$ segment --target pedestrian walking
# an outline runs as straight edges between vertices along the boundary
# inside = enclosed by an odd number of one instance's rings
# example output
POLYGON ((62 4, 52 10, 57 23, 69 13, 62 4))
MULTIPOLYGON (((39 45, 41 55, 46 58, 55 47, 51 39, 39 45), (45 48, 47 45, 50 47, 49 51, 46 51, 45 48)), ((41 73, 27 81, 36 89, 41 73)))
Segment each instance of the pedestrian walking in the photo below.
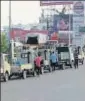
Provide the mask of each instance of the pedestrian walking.
POLYGON ((74 63, 75 69, 78 68, 78 52, 79 51, 75 50, 74 55, 74 63))
POLYGON ((53 70, 55 70, 57 62, 57 54, 53 51, 51 54, 50 58, 52 69, 53 70))
POLYGON ((35 65, 35 71, 36 71, 38 75, 42 74, 42 69, 41 65, 43 62, 43 60, 40 53, 38 53, 38 55, 35 59, 34 61, 35 65))

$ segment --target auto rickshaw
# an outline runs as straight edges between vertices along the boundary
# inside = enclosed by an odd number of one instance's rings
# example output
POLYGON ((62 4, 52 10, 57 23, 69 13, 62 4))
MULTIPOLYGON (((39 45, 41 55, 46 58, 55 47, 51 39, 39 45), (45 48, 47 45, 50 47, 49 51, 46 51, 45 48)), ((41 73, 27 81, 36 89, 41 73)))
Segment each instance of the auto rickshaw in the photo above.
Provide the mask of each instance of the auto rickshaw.
POLYGON ((52 70, 50 62, 50 52, 52 52, 48 49, 39 49, 39 52, 41 52, 41 55, 43 59, 43 68, 44 72, 46 70, 48 70, 50 73, 52 70))

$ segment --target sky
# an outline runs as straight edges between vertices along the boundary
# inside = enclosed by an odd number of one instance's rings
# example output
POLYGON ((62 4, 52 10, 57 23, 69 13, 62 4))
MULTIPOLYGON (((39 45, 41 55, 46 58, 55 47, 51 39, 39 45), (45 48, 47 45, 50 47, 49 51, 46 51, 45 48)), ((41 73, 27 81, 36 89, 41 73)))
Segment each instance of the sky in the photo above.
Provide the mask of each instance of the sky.
MULTIPOLYGON (((39 18, 41 14, 41 9, 42 9, 40 5, 40 1, 11 1, 11 17, 12 21, 10 22, 14 25, 19 24, 24 24, 24 25, 38 22, 39 20, 39 18)), ((1 1, 1 27, 6 26, 10 25, 9 24, 9 1, 1 1)), ((57 6, 58 9, 62 8, 60 7, 62 6, 57 6)))
MULTIPOLYGON (((23 24, 27 24, 31 23, 38 22, 38 20, 41 14, 41 10, 40 3, 39 1, 11 1, 11 13, 12 11, 11 15, 12 19, 12 24, 16 24, 20 23, 23 24)), ((9 25, 9 1, 1 1, 1 26, 8 25, 9 25)))

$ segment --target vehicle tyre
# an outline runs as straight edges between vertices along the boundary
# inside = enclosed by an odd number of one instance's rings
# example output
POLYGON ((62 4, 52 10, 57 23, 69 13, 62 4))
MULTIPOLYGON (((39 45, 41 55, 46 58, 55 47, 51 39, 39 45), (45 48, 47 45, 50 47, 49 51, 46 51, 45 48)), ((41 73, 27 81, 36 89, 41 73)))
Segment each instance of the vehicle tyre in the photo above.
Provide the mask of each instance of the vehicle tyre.
POLYGON ((70 68, 74 68, 74 63, 72 62, 70 66, 70 68))
POLYGON ((52 69, 49 65, 49 72, 52 72, 52 69))
POLYGON ((9 76, 9 81, 11 78, 11 76, 9 76))
POLYGON ((5 75, 4 80, 6 83, 9 79, 9 74, 6 72, 5 75))
POLYGON ((84 62, 84 58, 83 56, 83 60, 84 62))
POLYGON ((62 64, 62 70, 65 70, 65 64, 62 64))
POLYGON ((36 71, 33 72, 33 77, 37 76, 36 75, 36 71))
POLYGON ((74 68, 74 66, 75 65, 71 64, 70 68, 74 68))
POLYGON ((82 64, 83 66, 83 62, 82 60, 82 64))
POLYGON ((58 64, 58 70, 62 70, 62 64, 58 64))
POLYGON ((41 74, 45 73, 44 72, 44 67, 42 67, 41 70, 41 74))
POLYGON ((26 79, 27 75, 25 70, 24 69, 22 76, 23 74, 23 79, 26 79))

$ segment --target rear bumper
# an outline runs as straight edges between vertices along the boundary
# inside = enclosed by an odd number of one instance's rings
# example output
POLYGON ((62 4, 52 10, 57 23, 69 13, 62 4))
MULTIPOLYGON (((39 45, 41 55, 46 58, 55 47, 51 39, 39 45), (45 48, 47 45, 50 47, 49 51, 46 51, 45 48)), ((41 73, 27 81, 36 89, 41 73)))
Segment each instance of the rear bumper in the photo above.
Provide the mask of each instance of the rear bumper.
MULTIPOLYGON (((17 76, 22 75, 22 74, 24 70, 23 68, 23 70, 15 71, 17 72, 13 71, 15 72, 12 71, 11 75, 13 75, 17 76)), ((30 74, 34 72, 34 68, 30 69, 25 69, 25 71, 28 73, 26 74, 30 74)))
POLYGON ((60 65, 64 64, 66 66, 70 66, 71 64, 71 62, 69 61, 61 61, 57 64, 60 65))

